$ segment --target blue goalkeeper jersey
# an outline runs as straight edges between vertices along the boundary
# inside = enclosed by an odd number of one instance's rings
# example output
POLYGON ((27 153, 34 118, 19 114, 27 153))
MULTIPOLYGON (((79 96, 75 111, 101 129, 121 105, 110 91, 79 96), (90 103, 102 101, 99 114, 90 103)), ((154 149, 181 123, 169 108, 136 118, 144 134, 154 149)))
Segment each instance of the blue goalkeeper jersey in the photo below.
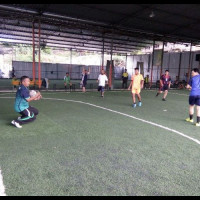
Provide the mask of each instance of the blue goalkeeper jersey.
POLYGON ((29 102, 28 104, 27 99, 31 98, 30 97, 29 93, 29 89, 23 85, 20 85, 18 90, 16 94, 15 104, 14 107, 16 112, 21 112, 28 108, 29 106, 29 102))

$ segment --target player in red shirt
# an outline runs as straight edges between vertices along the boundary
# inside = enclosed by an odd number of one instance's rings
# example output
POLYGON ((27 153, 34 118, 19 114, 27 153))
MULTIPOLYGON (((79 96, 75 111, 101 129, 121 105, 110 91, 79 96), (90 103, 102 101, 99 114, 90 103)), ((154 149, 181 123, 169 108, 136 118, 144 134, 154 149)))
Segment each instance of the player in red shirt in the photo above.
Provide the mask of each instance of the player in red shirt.
POLYGON ((168 93, 168 89, 170 89, 171 82, 171 78, 169 74, 169 70, 165 70, 165 74, 162 75, 160 79, 160 86, 159 90, 156 95, 157 97, 160 93, 164 92, 164 94, 162 100, 165 101, 166 101, 166 97, 168 93))

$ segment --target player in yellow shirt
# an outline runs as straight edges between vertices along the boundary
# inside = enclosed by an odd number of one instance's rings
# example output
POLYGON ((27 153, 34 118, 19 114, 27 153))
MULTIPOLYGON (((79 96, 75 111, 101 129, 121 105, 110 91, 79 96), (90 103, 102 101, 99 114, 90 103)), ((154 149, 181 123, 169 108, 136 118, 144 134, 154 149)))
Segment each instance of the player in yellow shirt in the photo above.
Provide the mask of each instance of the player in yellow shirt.
POLYGON ((139 68, 135 68, 135 74, 132 76, 130 85, 129 86, 128 90, 130 90, 131 86, 132 87, 132 91, 133 105, 134 109, 136 106, 136 100, 135 95, 137 95, 139 102, 138 101, 138 106, 142 106, 141 97, 140 93, 142 88, 143 88, 144 84, 144 80, 143 75, 139 73, 139 68))

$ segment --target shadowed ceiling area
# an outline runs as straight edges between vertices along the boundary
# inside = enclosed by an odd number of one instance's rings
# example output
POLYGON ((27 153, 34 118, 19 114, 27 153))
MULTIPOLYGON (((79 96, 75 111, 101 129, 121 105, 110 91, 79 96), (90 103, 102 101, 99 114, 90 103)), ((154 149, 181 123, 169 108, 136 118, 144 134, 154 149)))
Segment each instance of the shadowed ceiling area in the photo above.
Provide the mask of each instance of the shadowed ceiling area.
POLYGON ((41 45, 46 46, 70 48, 78 50, 84 50, 101 52, 102 51, 123 54, 132 53, 145 47, 150 48, 154 41, 160 41, 178 43, 191 43, 194 45, 200 44, 200 26, 199 22, 200 18, 200 4, 0 4, 0 38, 15 40, 17 42, 27 44, 32 44, 33 28, 34 23, 35 37, 36 42, 38 42, 39 36, 39 22, 40 20, 41 45))

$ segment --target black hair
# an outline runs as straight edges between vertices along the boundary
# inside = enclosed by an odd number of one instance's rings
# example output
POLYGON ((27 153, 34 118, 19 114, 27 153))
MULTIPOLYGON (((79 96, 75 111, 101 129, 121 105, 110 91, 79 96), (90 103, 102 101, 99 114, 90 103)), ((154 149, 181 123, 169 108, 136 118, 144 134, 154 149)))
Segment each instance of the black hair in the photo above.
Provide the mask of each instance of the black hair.
POLYGON ((169 72, 169 70, 165 70, 165 72, 169 72))
POLYGON ((66 74, 69 74, 67 71, 66 74))
POLYGON ((30 78, 27 76, 22 76, 20 79, 21 84, 25 79, 30 78))
POLYGON ((197 68, 193 68, 192 71, 199 73, 199 69, 197 68))
POLYGON ((139 68, 137 67, 134 69, 139 71, 139 68))

